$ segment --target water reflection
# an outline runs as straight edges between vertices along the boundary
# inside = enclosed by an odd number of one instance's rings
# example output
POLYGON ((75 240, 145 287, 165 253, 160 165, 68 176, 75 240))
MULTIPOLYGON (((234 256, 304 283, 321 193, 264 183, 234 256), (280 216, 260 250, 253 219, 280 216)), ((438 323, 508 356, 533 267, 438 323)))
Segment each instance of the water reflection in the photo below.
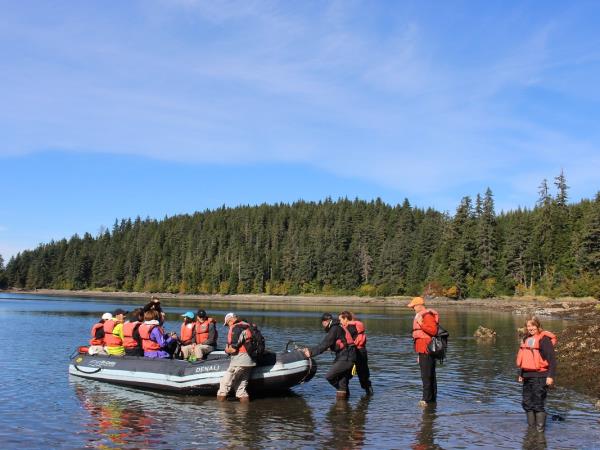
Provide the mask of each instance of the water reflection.
POLYGON ((301 441, 307 443, 314 439, 315 424, 311 409, 303 397, 293 393, 289 393, 278 397, 258 399, 250 403, 240 403, 236 401, 216 402, 216 419, 222 429, 222 439, 227 448, 252 448, 269 447, 286 448, 293 447, 295 442, 301 441))
POLYGON ((538 432, 535 428, 527 427, 523 440, 523 450, 544 450, 547 448, 547 444, 546 440, 545 433, 538 432))
POLYGON ((89 416, 84 425, 86 433, 92 435, 86 440, 93 446, 131 446, 133 441, 138 445, 148 446, 155 445, 161 441, 156 439, 154 423, 157 421, 143 407, 136 402, 129 405, 117 396, 111 396, 106 390, 88 386, 81 383, 74 383, 75 395, 89 416), (150 434, 153 429, 154 437, 150 434))
POLYGON ((338 448, 342 449, 361 448, 365 445, 366 432, 365 427, 368 409, 371 398, 367 396, 363 396, 354 407, 347 400, 339 400, 332 404, 325 418, 328 435, 323 437, 324 439, 323 448, 338 448))
POLYGON ((429 404, 423 408, 420 427, 417 432, 415 443, 412 447, 413 450, 420 450, 441 449, 442 447, 434 443, 435 431, 434 427, 437 416, 436 410, 437 406, 436 404, 429 404))

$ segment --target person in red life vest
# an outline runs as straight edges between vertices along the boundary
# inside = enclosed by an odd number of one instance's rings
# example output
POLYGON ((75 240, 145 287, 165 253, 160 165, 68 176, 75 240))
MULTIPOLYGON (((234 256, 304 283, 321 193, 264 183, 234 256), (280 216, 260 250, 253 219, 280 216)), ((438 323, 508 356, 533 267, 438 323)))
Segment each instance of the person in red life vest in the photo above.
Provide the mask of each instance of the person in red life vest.
POLYGON ((436 402, 437 396, 436 365, 436 360, 428 352, 427 347, 431 340, 431 337, 436 335, 438 330, 439 316, 435 310, 426 308, 423 297, 414 297, 407 306, 415 311, 415 316, 413 320, 412 335, 414 342, 414 347, 415 351, 418 355, 418 361, 420 369, 423 388, 422 395, 422 399, 418 404, 421 406, 436 402))
POLYGON ((252 368, 257 365, 247 352, 244 343, 252 338, 252 336, 249 324, 240 320, 235 313, 231 312, 224 317, 224 325, 229 328, 225 352, 231 356, 230 366, 221 380, 219 389, 217 395, 217 399, 221 401, 225 401, 230 390, 234 389, 236 397, 242 402, 249 402, 249 396, 247 392, 247 386, 252 368))
POLYGON ((370 371, 368 365, 368 357, 366 347, 367 340, 365 326, 361 321, 357 320, 353 313, 344 310, 339 316, 339 320, 341 325, 349 330, 353 338, 356 349, 356 360, 355 365, 360 384, 365 391, 367 395, 373 395, 373 390, 370 378, 370 371))
POLYGON ((123 344, 124 335, 123 334, 123 326, 124 318, 128 311, 119 308, 112 313, 113 318, 111 320, 107 320, 104 324, 104 329, 105 335, 104 339, 105 343, 105 349, 109 355, 120 356, 125 355, 125 350, 123 344))
POLYGON ((174 350, 173 344, 177 344, 177 337, 173 334, 166 334, 159 322, 159 311, 152 309, 144 312, 144 323, 139 328, 139 333, 142 340, 142 345, 145 357, 154 358, 171 358, 174 350))
POLYGON ((217 344, 218 334, 216 327, 216 321, 212 318, 208 317, 206 311, 199 309, 196 314, 197 319, 195 331, 196 331, 194 352, 197 359, 203 359, 215 349, 217 344))
POLYGON ((194 351, 195 343, 194 345, 195 337, 195 315, 192 311, 188 311, 182 315, 183 319, 180 330, 179 339, 180 348, 182 353, 183 359, 188 359, 194 351))
POLYGON ((144 356, 144 352, 142 346, 142 340, 139 334, 139 328, 143 321, 143 315, 142 308, 137 308, 130 313, 127 320, 123 325, 123 345, 125 349, 125 354, 129 356, 144 356))
POLYGON ((536 427, 538 432, 544 432, 546 419, 545 404, 548 386, 553 386, 556 369, 556 360, 554 348, 557 341, 556 336, 550 332, 543 330, 539 319, 534 316, 526 321, 527 334, 522 341, 517 356, 517 365, 520 369, 518 380, 523 383, 522 398, 522 406, 526 413, 529 427, 536 427))
POLYGON ((108 320, 112 320, 112 314, 107 312, 103 314, 100 321, 94 324, 91 330, 91 338, 89 343, 88 354, 93 355, 99 354, 104 355, 109 354, 105 351, 104 344, 104 323, 108 320))
POLYGON ((335 360, 326 375, 326 379, 332 386, 336 388, 336 398, 341 399, 347 399, 349 395, 349 381, 352 377, 352 369, 356 359, 356 354, 354 341, 348 329, 343 327, 338 319, 334 319, 330 313, 324 313, 321 317, 321 323, 326 335, 319 345, 309 348, 303 349, 304 353, 307 358, 321 354, 327 350, 329 350, 335 353, 335 360))

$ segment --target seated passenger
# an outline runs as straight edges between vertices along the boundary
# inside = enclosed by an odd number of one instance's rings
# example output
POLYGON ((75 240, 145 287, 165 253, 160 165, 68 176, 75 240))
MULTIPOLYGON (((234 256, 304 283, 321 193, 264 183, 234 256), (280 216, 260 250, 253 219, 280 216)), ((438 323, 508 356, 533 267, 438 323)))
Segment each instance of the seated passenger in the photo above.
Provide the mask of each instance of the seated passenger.
POLYGON ((123 345, 124 334, 123 333, 123 328, 124 316, 128 313, 122 309, 117 309, 112 314, 113 318, 111 320, 107 320, 104 324, 104 331, 105 335, 104 339, 106 352, 110 355, 119 356, 125 355, 125 349, 123 345))
POLYGON ((150 302, 145 305, 144 304, 143 310, 144 314, 147 311, 151 310, 155 310, 159 312, 158 319, 159 323, 162 327, 165 321, 166 315, 162 310, 161 304, 159 298, 155 296, 152 296, 150 302))
POLYGON ((173 350, 173 343, 177 344, 176 337, 166 334, 159 323, 159 311, 152 309, 144 312, 144 323, 139 328, 139 333, 142 339, 142 345, 145 357, 156 358, 172 358, 173 350))
POLYGON ((184 319, 180 330, 179 341, 181 352, 183 359, 188 359, 193 352, 195 344, 194 345, 195 325, 195 315, 193 312, 189 311, 182 315, 184 319))
POLYGON ((88 354, 93 355, 99 354, 103 355, 107 355, 107 354, 104 348, 104 323, 108 320, 112 320, 112 314, 107 312, 103 314, 100 321, 94 324, 91 330, 91 334, 90 345, 88 350, 88 354))
POLYGON ((144 356, 144 352, 142 346, 142 340, 139 334, 139 326, 142 324, 143 318, 142 308, 137 308, 129 314, 128 319, 123 325, 123 333, 124 337, 123 341, 123 345, 125 349, 125 354, 129 356, 144 356))
POLYGON ((197 359, 203 359, 210 353, 216 349, 218 334, 216 327, 216 322, 213 318, 209 318, 205 310, 198 310, 196 316, 197 316, 196 329, 195 344, 194 352, 197 359))

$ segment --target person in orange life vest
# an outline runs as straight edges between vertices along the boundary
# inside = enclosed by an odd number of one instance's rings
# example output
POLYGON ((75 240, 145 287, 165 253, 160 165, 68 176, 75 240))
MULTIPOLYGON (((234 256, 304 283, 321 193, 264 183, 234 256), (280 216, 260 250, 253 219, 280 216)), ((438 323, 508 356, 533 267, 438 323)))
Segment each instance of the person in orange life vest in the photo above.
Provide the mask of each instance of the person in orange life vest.
POLYGON ((335 360, 326 375, 326 379, 332 386, 336 388, 336 398, 341 399, 346 399, 349 395, 349 381, 352 377, 352 369, 356 359, 356 353, 353 339, 349 331, 340 324, 339 320, 333 318, 330 313, 324 313, 321 317, 321 323, 326 335, 319 345, 309 348, 303 349, 304 353, 307 358, 321 354, 327 350, 335 352, 335 360))
POLYGON ((176 335, 172 334, 166 334, 159 322, 159 311, 152 309, 144 312, 144 323, 139 328, 139 333, 142 339, 142 345, 145 357, 154 358, 171 358, 174 350, 173 343, 177 343, 176 335))
POLYGON ((143 315, 142 308, 137 308, 130 313, 126 321, 123 325, 123 345, 125 349, 125 354, 129 356, 144 356, 142 345, 142 340, 139 334, 139 328, 143 321, 143 315))
POLYGON ((357 320, 353 313, 344 310, 338 317, 341 325, 349 330, 354 340, 356 351, 356 360, 355 365, 360 384, 365 391, 367 395, 373 395, 373 390, 370 378, 370 373, 368 365, 368 357, 366 347, 367 338, 366 337, 364 324, 360 321, 357 320))
POLYGON ((191 354, 193 353, 195 344, 194 345, 195 335, 195 315, 192 311, 188 311, 182 315, 183 319, 180 330, 179 341, 181 347, 181 351, 184 359, 188 359, 191 354))
POLYGON ((216 321, 212 318, 208 318, 206 311, 199 309, 196 314, 197 319, 196 326, 196 333, 195 340, 196 344, 194 350, 197 359, 202 359, 215 350, 217 344, 218 334, 216 327, 216 321))
POLYGON ((89 343, 88 354, 93 355, 99 354, 104 355, 109 354, 105 351, 104 344, 104 323, 108 320, 112 320, 112 314, 107 312, 103 314, 100 321, 94 324, 91 330, 91 338, 89 343))
POLYGON ((217 399, 223 401, 225 400, 231 389, 235 389, 237 398, 242 402, 249 402, 249 397, 247 391, 247 386, 252 368, 257 365, 247 352, 244 343, 252 338, 249 324, 240 320, 235 313, 231 312, 224 317, 224 325, 229 327, 226 347, 225 352, 231 356, 230 366, 221 380, 219 389, 217 395, 217 399))
POLYGON ((426 406, 427 404, 436 402, 437 396, 436 365, 436 360, 428 352, 427 347, 431 340, 432 336, 436 335, 438 330, 439 316, 435 310, 426 308, 423 297, 414 297, 407 306, 415 311, 415 316, 413 320, 413 327, 412 335, 414 342, 414 347, 415 351, 418 355, 418 361, 420 368, 422 382, 423 386, 422 399, 419 403, 420 406, 426 406))
POLYGON ((125 355, 125 349, 123 345, 124 336, 123 331, 123 327, 124 317, 128 312, 119 308, 112 313, 113 317, 111 320, 107 320, 104 325, 105 338, 104 336, 106 350, 109 355, 120 356, 125 355))
POLYGON ((545 404, 548 386, 553 386, 556 369, 556 360, 554 346, 557 340, 555 335, 542 329, 542 325, 537 317, 533 316, 526 321, 527 336, 523 337, 517 357, 517 365, 520 369, 518 380, 523 383, 522 400, 522 406, 527 415, 527 420, 530 427, 536 427, 539 432, 543 432, 545 428, 546 417, 545 404))

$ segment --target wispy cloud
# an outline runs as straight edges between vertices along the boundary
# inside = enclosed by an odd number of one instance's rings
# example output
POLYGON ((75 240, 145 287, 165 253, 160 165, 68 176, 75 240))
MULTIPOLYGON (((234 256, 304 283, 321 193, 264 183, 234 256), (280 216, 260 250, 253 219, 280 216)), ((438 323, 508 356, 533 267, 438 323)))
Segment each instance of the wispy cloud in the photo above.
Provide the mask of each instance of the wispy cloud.
MULTIPOLYGON (((178 0, 152 2, 128 9, 92 11, 81 5, 71 11, 40 11, 37 17, 14 6, 3 19, 0 46, 13 49, 13 57, 1 62, 0 88, 5 106, 0 108, 0 117, 8 126, 0 155, 55 149, 136 154, 169 160, 224 163, 291 162, 310 164, 340 175, 370 180, 412 194, 440 194, 450 188, 472 183, 506 182, 518 189, 528 179, 560 166, 587 181, 586 160, 598 153, 598 136, 582 135, 530 110, 532 104, 543 110, 553 104, 543 96, 549 92, 563 98, 581 88, 555 81, 571 77, 575 67, 599 60, 591 39, 574 36, 568 54, 562 38, 578 25, 576 10, 565 24, 559 10, 523 22, 519 12, 498 16, 495 11, 480 11, 481 16, 451 17, 457 23, 436 21, 436 15, 420 14, 405 4, 372 5, 359 2, 304 3, 256 2, 210 2, 178 0), (61 14, 61 25, 42 16, 61 14), (489 24, 489 29, 477 29, 477 23, 489 24)), ((453 13, 442 9, 437 15, 453 13)))

